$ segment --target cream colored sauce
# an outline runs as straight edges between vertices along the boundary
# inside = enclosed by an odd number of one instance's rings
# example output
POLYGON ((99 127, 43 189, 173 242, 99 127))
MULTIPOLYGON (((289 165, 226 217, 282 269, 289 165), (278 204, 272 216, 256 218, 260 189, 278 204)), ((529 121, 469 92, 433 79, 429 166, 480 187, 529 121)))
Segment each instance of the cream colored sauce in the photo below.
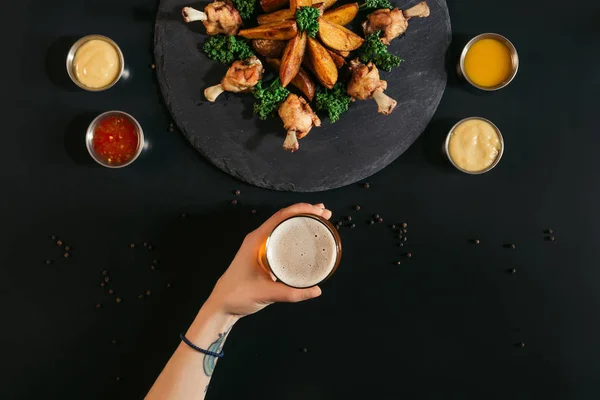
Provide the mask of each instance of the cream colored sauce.
POLYGON ((73 66, 78 81, 86 87, 95 88, 102 88, 108 86, 118 78, 121 68, 118 52, 113 45, 103 40, 94 39, 87 42, 78 49, 74 57, 73 66))
POLYGON ((451 158, 458 167, 464 170, 472 172, 476 172, 484 170, 492 165, 498 156, 502 145, 498 134, 494 126, 483 120, 474 119, 463 122, 455 128, 450 138, 449 145, 449 154, 451 158))

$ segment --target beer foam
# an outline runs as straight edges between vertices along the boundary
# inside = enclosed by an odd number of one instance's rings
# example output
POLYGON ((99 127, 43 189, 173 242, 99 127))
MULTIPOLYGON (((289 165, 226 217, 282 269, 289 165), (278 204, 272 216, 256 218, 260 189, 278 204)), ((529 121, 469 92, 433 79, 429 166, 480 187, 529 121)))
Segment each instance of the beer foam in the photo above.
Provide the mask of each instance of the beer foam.
POLYGON ((327 277, 335 266, 337 255, 336 243, 333 235, 325 225, 318 220, 308 217, 295 217, 282 222, 272 233, 267 244, 266 255, 269 264, 273 272, 279 280, 291 286, 298 287, 310 287, 316 285, 327 277))

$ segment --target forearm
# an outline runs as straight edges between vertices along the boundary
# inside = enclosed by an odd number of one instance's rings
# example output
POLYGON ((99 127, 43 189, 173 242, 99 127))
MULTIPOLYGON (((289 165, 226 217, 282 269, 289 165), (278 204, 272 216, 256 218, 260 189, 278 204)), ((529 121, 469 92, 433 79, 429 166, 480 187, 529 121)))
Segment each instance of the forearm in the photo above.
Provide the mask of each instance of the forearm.
MULTIPOLYGON (((146 399, 169 399, 173 398, 190 399, 203 399, 214 370, 218 358, 200 353, 181 342, 149 392, 146 399)), ((207 301, 200 310, 194 321, 186 333, 186 337, 193 343, 200 348, 213 351, 218 353, 222 348, 229 332, 237 320, 234 316, 228 315, 207 301)))

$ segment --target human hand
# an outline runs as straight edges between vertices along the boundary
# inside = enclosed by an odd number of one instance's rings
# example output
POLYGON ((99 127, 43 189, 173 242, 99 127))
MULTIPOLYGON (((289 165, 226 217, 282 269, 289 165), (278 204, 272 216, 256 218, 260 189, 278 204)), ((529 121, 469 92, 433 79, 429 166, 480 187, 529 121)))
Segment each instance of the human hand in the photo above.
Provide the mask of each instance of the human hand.
POLYGON ((321 293, 321 289, 317 286, 305 289, 296 289, 275 281, 261 266, 259 262, 259 250, 275 227, 284 220, 298 214, 314 214, 330 220, 332 213, 322 204, 313 205, 307 204, 297 204, 280 210, 254 231, 247 235, 230 266, 218 281, 207 302, 227 314, 240 317, 255 313, 275 302, 298 302, 318 297, 321 293))

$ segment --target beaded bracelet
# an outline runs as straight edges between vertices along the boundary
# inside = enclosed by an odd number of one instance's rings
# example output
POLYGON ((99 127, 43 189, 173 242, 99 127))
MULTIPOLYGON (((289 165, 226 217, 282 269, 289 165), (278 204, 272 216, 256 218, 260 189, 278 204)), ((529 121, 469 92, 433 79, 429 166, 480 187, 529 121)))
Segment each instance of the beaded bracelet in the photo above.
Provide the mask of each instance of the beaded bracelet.
POLYGON ((224 352, 225 351, 221 350, 220 353, 211 352, 213 351, 203 349, 195 345, 190 341, 189 341, 183 333, 180 334, 180 339, 186 344, 193 349, 203 354, 219 358, 223 358, 224 356, 224 352))

